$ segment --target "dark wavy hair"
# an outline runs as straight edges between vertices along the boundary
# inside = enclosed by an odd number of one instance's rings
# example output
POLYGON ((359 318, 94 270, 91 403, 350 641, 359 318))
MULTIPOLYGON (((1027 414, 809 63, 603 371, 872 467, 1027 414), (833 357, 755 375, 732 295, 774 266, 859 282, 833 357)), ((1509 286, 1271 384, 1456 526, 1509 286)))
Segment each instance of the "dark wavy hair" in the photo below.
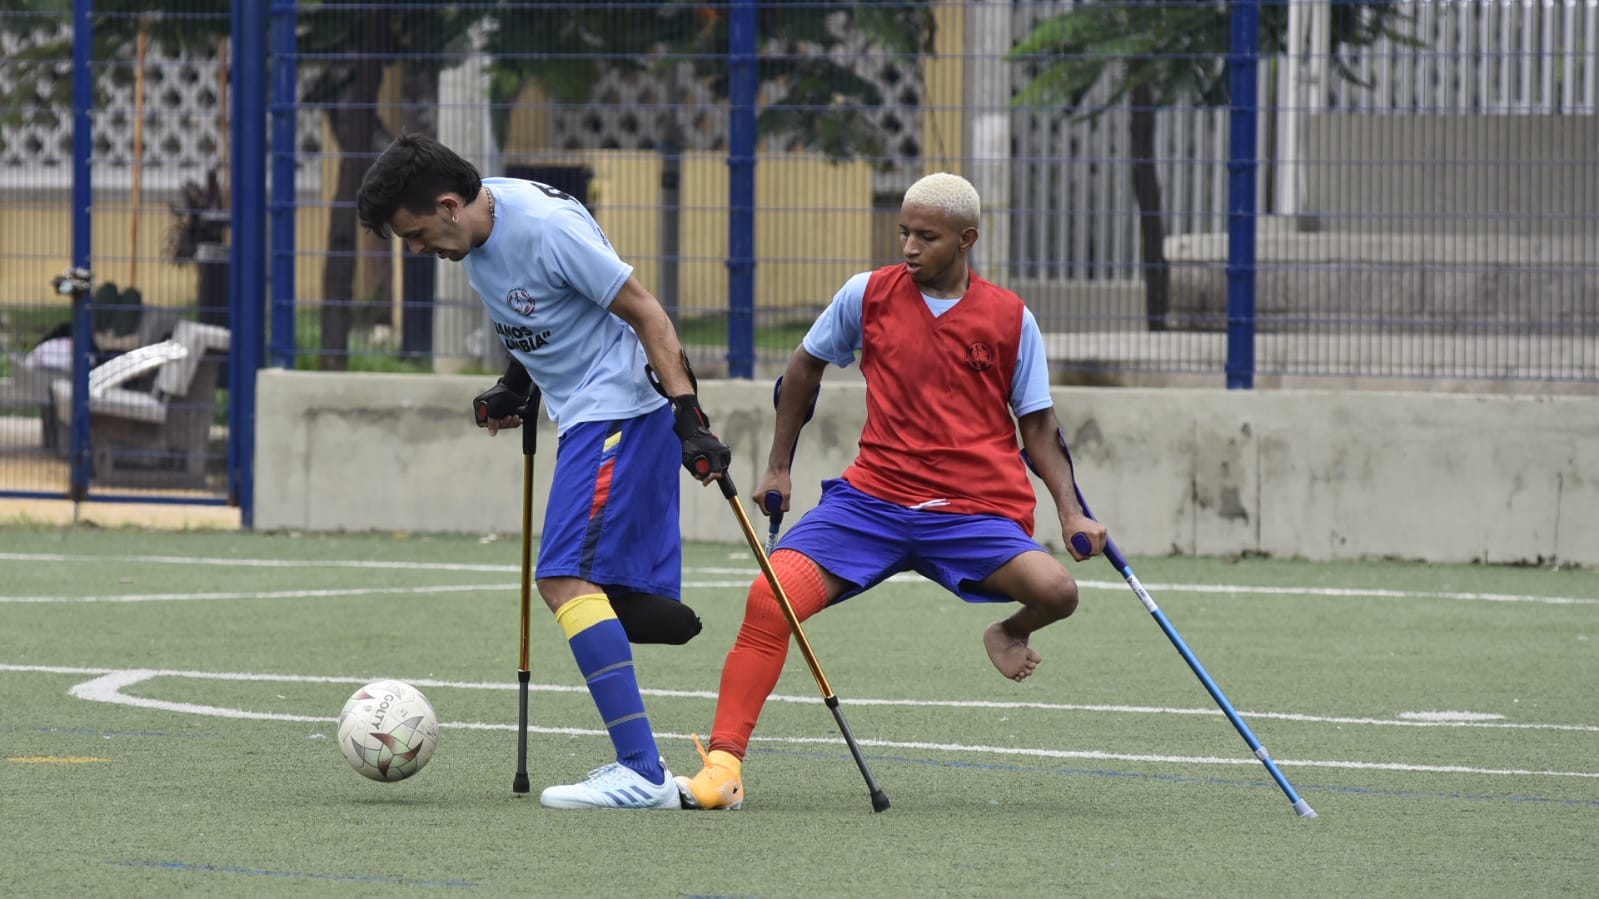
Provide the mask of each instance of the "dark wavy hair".
POLYGON ((440 193, 453 192, 462 196, 468 206, 478 198, 481 187, 481 176, 472 164, 437 140, 424 134, 405 132, 389 144, 364 175, 356 200, 358 216, 361 225, 378 236, 390 237, 389 220, 401 208, 415 215, 427 215, 435 210, 440 193))

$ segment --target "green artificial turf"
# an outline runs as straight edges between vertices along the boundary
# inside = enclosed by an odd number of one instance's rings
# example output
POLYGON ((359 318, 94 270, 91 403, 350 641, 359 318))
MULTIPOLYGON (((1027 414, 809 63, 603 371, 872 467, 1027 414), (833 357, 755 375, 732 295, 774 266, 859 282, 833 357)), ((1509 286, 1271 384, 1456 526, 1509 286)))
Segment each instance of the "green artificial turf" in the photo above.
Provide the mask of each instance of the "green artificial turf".
MULTIPOLYGON (((864 783, 800 654, 793 651, 745 766, 748 801, 740 812, 578 812, 541 809, 535 794, 610 760, 610 748, 554 622, 534 597, 530 754, 533 797, 514 797, 518 601, 517 540, 413 535, 306 535, 0 527, 0 893, 9 896, 304 896, 415 895, 857 897, 997 896, 1576 896, 1592 891, 1599 838, 1599 575, 1585 570, 1163 558, 1133 561, 1144 584, 1319 818, 1302 819, 1135 597, 1103 561, 1071 566, 1085 587, 1078 615, 1035 636, 1044 661, 1033 679, 1014 685, 989 667, 978 634, 1004 607, 966 605, 922 580, 896 580, 810 620, 806 632, 892 809, 873 815, 864 783), (353 773, 332 742, 332 718, 355 687, 382 676, 412 681, 426 691, 444 722, 438 751, 425 771, 407 782, 379 785, 353 773)), ((663 753, 676 774, 699 767, 689 734, 709 731, 721 662, 735 635, 754 563, 740 546, 690 545, 685 552, 686 593, 707 626, 687 647, 638 647, 637 666, 663 753)))

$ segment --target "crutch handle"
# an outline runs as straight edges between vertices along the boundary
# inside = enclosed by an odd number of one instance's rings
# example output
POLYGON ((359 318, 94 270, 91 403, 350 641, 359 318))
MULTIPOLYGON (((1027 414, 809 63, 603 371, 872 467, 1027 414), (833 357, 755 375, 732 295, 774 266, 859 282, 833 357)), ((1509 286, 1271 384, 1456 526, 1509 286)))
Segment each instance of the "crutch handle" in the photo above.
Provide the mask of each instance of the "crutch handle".
POLYGON ((769 491, 764 495, 762 505, 768 515, 769 520, 766 550, 769 555, 775 550, 784 515, 781 507, 782 503, 781 493, 777 491, 769 491))
MULTIPOLYGON (((763 507, 768 514, 769 520, 767 547, 768 553, 776 545, 784 515, 781 506, 782 501, 781 494, 776 491, 768 491, 763 498, 763 507)), ((814 415, 820 388, 819 382, 810 398, 801 427, 810 422, 814 415)), ((774 409, 779 406, 783 377, 779 376, 774 383, 773 396, 774 409)), ((791 466, 797 451, 798 433, 796 433, 790 452, 790 460, 791 466)))

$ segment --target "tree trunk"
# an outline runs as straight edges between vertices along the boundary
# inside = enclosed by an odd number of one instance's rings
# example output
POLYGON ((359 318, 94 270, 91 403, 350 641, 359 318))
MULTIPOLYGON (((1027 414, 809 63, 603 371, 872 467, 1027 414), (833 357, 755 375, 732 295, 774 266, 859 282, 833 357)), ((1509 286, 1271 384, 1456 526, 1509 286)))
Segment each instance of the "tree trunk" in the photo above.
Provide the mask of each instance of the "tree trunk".
POLYGON ((1139 85, 1129 95, 1130 114, 1129 127, 1132 187, 1139 210, 1141 273, 1145 288, 1147 330, 1153 332, 1166 331, 1170 299, 1170 270, 1164 256, 1164 232, 1162 204, 1155 145, 1156 112, 1152 92, 1147 86, 1139 85))
POLYGON ((340 371, 348 369, 348 343, 356 267, 356 252, 359 228, 354 200, 370 160, 366 154, 383 131, 376 110, 383 65, 383 38, 386 34, 381 13, 368 13, 362 25, 361 57, 353 62, 354 76, 340 103, 328 110, 329 123, 340 152, 334 201, 329 213, 328 253, 323 274, 319 370, 340 371))

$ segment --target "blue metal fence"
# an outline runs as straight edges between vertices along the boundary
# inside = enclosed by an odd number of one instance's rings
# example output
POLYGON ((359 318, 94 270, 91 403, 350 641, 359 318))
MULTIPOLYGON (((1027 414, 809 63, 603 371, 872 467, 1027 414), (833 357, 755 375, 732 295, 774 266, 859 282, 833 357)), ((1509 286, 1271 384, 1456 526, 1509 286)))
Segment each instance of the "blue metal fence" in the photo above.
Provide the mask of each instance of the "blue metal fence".
POLYGON ((1592 390, 1599 381, 1599 153, 1592 138, 1599 87, 1599 14, 1586 0, 1162 3, 1140 0, 899 2, 372 2, 60 0, 0 13, 0 336, 7 352, 0 375, 0 494, 110 495, 90 401, 90 342, 79 341, 60 409, 25 362, 54 316, 99 337, 102 315, 133 305, 92 291, 137 265, 143 311, 232 326, 231 356, 198 489, 155 489, 191 501, 248 503, 254 369, 259 365, 492 372, 502 361, 459 266, 407 255, 355 226, 353 192, 370 160, 403 128, 438 134, 489 173, 534 176, 581 198, 672 314, 702 374, 766 377, 778 370, 808 323, 850 274, 895 261, 898 195, 917 175, 942 169, 966 174, 984 194, 985 220, 975 265, 1027 298, 1046 333, 1053 368, 1061 382, 1260 386, 1329 385, 1592 390), (225 264, 153 250, 154 233, 227 219, 225 264), (79 305, 41 288, 69 263, 91 270, 94 281, 79 305), (222 272, 230 307, 220 311, 203 295, 206 276, 222 272), (52 244, 16 218, 32 211, 63 229, 52 244))
POLYGON ((229 365, 228 223, 225 53, 232 24, 225 4, 195 2, 154 5, 122 0, 39 0, 0 12, 0 344, 0 487, 6 496, 60 497, 116 502, 162 501, 211 505, 228 503, 229 432, 223 406, 243 391, 228 389, 224 372, 248 378, 244 365, 229 365))

